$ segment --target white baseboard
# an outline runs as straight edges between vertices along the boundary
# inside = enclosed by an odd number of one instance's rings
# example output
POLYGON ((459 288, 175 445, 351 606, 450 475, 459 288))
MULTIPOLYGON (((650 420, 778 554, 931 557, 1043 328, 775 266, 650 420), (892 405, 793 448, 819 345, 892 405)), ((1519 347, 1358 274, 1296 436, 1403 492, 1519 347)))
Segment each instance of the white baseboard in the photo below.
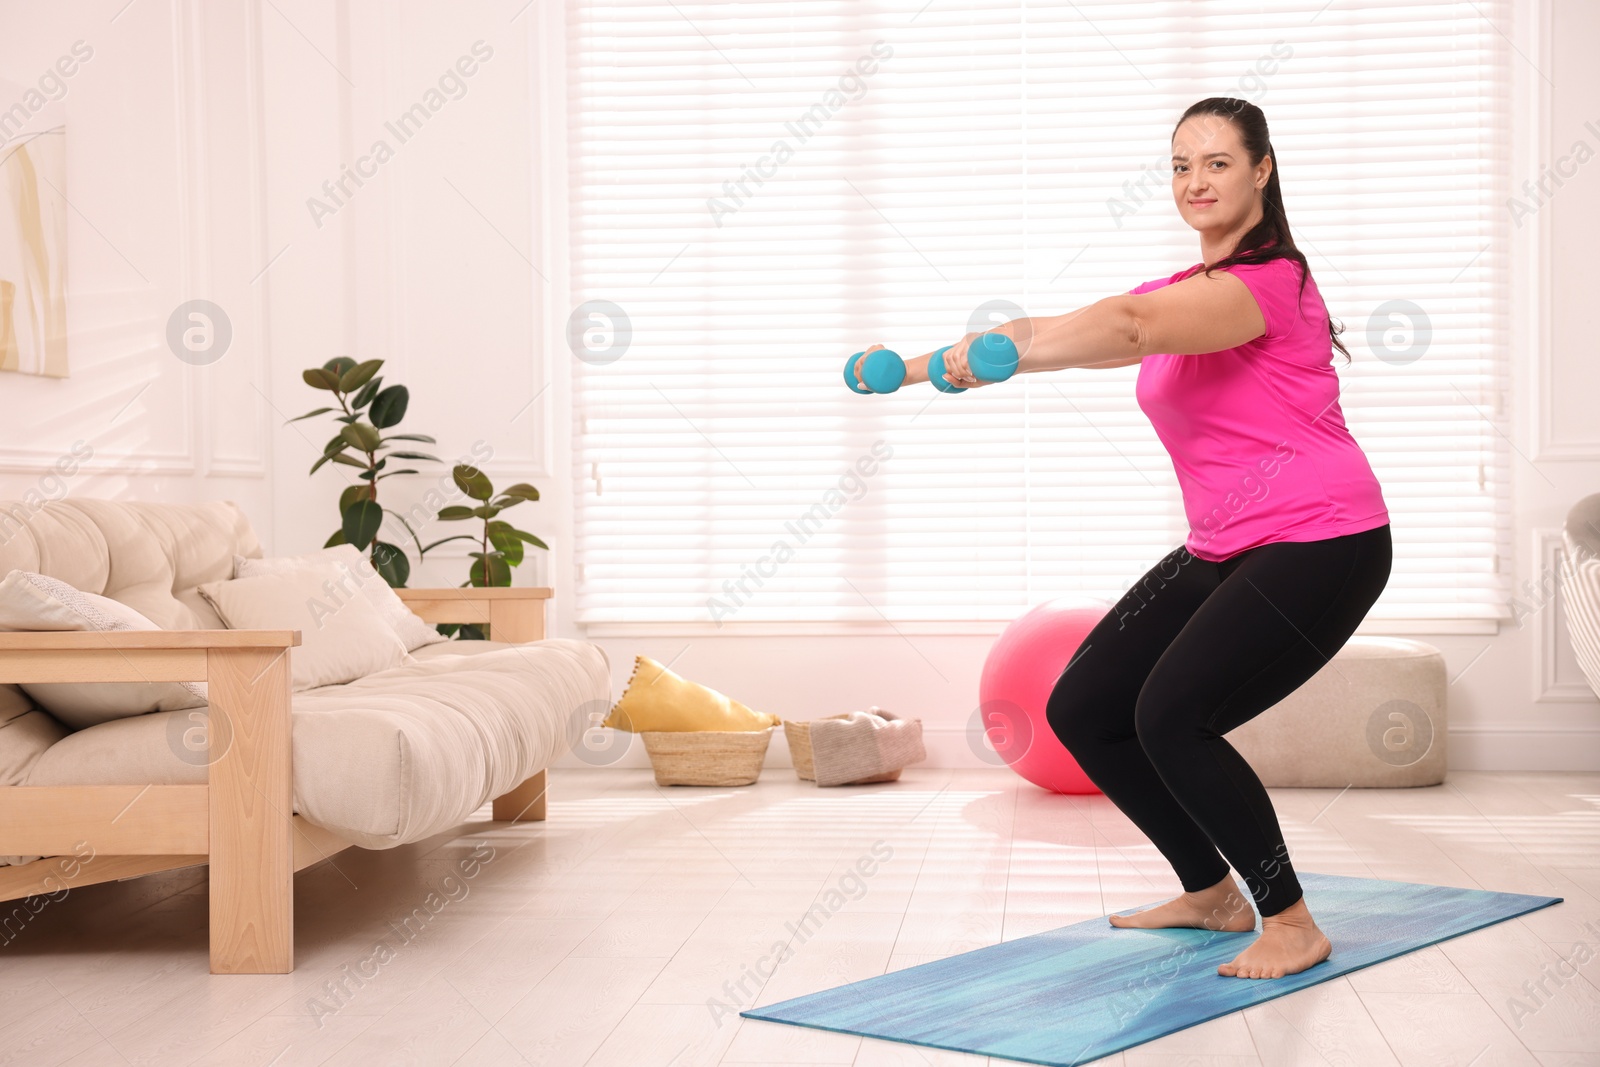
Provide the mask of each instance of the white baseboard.
MULTIPOLYGON (((1448 729, 1448 768, 1454 771, 1533 771, 1600 772, 1600 725, 1550 726, 1533 724, 1509 726, 1451 725, 1448 729)), ((967 730, 956 725, 924 725, 924 744, 929 758, 915 767, 928 769, 993 767, 998 764, 984 761, 969 747, 967 730)), ((764 771, 792 773, 793 764, 781 728, 771 740, 764 771)), ((615 762, 605 766, 617 768, 649 768, 650 764, 642 742, 634 737, 627 751, 615 762)), ((592 768, 594 764, 580 760, 569 753, 554 763, 555 768, 592 768)))

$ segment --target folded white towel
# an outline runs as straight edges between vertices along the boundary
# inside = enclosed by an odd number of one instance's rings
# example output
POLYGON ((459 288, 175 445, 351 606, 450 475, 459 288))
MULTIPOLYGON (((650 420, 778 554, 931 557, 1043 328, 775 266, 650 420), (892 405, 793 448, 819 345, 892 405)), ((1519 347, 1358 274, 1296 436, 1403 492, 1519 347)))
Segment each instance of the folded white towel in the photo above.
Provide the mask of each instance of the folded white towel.
POLYGON ((816 783, 819 787, 840 785, 896 770, 925 759, 921 721, 902 717, 874 705, 869 711, 853 711, 846 717, 813 721, 809 729, 816 783))

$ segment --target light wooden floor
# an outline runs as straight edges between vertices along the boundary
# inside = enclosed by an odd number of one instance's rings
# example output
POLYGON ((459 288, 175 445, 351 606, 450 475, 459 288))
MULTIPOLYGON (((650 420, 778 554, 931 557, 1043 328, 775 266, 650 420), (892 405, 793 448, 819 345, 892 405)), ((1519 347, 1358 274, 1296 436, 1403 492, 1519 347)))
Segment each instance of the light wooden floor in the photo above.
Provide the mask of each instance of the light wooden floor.
MULTIPOLYGON (((287 976, 208 976, 203 869, 80 889, 44 907, 0 952, 0 1064, 548 1064, 553 1065, 846 1064, 874 1067, 1008 1062, 739 1018, 736 1011, 1170 897, 1182 889, 1159 855, 1104 797, 1055 797, 1005 772, 910 769, 898 783, 822 791, 772 767, 757 785, 737 789, 657 788, 647 770, 553 771, 546 824, 467 823, 458 832, 388 852, 349 851, 296 877, 297 972, 287 976), (786 928, 880 839, 894 854, 803 944, 786 928), (747 996, 725 990, 777 943, 796 942, 795 954, 747 996), (494 855, 470 880, 446 881, 461 860, 487 843, 494 855), (407 941, 388 924, 421 907, 407 941), (706 1004, 714 996, 729 1006, 719 1019, 706 1004)), ((1566 897, 1566 902, 1098 1060, 1137 1067, 1193 1065, 1592 1065, 1600 1058, 1600 774, 1457 773, 1442 787, 1415 790, 1273 791, 1298 869, 1566 897), (1577 954, 1578 976, 1545 980, 1545 1002, 1527 1019, 1512 1017, 1512 997, 1536 1006, 1523 987, 1577 954)))

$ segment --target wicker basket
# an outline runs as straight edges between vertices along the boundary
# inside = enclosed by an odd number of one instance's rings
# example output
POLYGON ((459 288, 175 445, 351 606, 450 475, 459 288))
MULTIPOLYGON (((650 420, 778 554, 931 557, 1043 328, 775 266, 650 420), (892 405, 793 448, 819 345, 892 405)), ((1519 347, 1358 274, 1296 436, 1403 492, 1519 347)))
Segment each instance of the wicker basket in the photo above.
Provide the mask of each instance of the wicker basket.
POLYGON ((756 731, 640 731, 658 785, 740 786, 754 783, 759 777, 775 726, 756 731))
MULTIPOLYGON (((783 724, 794 767, 799 778, 808 781, 816 780, 810 735, 810 722, 785 720, 783 724)), ((901 768, 892 771, 855 780, 844 784, 849 785, 894 781, 901 777, 901 768)), ((824 718, 849 718, 849 712, 824 718)))

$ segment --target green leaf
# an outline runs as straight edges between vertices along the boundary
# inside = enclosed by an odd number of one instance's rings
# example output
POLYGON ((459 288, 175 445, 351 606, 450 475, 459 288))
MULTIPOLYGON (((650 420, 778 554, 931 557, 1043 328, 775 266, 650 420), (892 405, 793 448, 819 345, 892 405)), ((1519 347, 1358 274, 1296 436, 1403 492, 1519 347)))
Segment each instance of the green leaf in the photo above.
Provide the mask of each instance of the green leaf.
POLYGON ((365 499, 373 499, 374 489, 369 485, 353 485, 347 487, 342 493, 339 500, 339 509, 342 515, 348 506, 358 500, 365 499))
POLYGON ((311 368, 303 371, 302 376, 305 383, 317 389, 331 391, 336 389, 338 384, 338 377, 331 372, 321 368, 311 368))
POLYGON ((404 417, 409 401, 409 393, 405 386, 396 384, 390 386, 377 393, 372 402, 368 414, 373 426, 379 429, 388 428, 400 422, 404 417))
POLYGON ((348 393, 355 391, 370 381, 385 362, 379 358, 362 362, 343 372, 340 379, 339 388, 341 392, 348 393))
POLYGON ((488 520, 493 518, 500 513, 501 509, 493 505, 485 504, 471 510, 475 516, 488 520))
POLYGON ((463 506, 449 506, 442 509, 438 514, 437 518, 441 520, 450 521, 469 519, 474 517, 473 509, 463 506))
POLYGON ((473 536, 464 534, 462 535, 455 535, 441 539, 430 544, 421 549, 422 552, 430 551, 439 545, 456 540, 466 540, 476 543, 479 539, 473 536))
POLYGON ((375 480, 380 480, 398 475, 415 474, 420 474, 419 470, 407 468, 403 469, 391 470, 378 476, 375 480))
POLYGON ((375 452, 380 446, 380 436, 374 428, 366 424, 358 422, 346 425, 341 432, 342 439, 353 447, 366 452, 375 452))
POLYGON ((350 404, 352 408, 358 410, 370 403, 382 384, 382 376, 376 376, 366 383, 351 400, 350 404))
POLYGON ((402 549, 388 542, 378 541, 374 543, 371 557, 374 567, 392 588, 403 588, 410 575, 410 564, 408 558, 402 549))
POLYGON ((504 558, 499 553, 491 553, 486 557, 480 553, 469 570, 469 580, 475 587, 502 587, 511 585, 511 571, 504 558))
POLYGON ((517 530, 512 531, 522 540, 526 542, 548 550, 549 546, 538 537, 525 531, 517 530))
POLYGON ((324 414, 331 412, 336 409, 329 407, 323 407, 313 410, 303 415, 286 420, 286 424, 324 414))
POLYGON ((356 361, 349 357, 342 356, 331 359, 323 365, 323 369, 338 377, 342 376, 356 365, 356 361))
POLYGON ((521 500, 536 501, 540 499, 539 492, 535 487, 527 483, 517 483, 500 491, 503 496, 516 498, 521 500))
POLYGON ((365 549, 374 539, 382 523, 383 509, 372 499, 361 499, 352 502, 349 506, 342 509, 342 529, 347 542, 360 549, 365 549))
POLYGON ((343 529, 335 531, 324 544, 323 548, 328 548, 347 543, 345 539, 343 529))
POLYGON ((314 474, 317 470, 331 459, 331 455, 325 454, 315 461, 308 472, 308 474, 314 474))
POLYGON ((437 442, 435 438, 431 436, 423 434, 404 433, 391 435, 384 437, 382 441, 386 442, 402 440, 436 444, 437 442))
POLYGON ((520 560, 520 542, 526 542, 548 549, 547 545, 540 539, 531 533, 514 528, 509 523, 502 520, 496 520, 486 523, 486 533, 495 545, 503 548, 502 541, 518 541, 518 551, 520 560))
POLYGON ((497 530, 489 533, 489 540, 504 558, 509 566, 514 567, 522 562, 524 551, 522 541, 512 532, 508 530, 497 530))
POLYGON ((481 470, 464 464, 457 464, 452 471, 452 477, 456 485, 470 498, 481 501, 487 501, 493 494, 492 482, 481 470))
POLYGON ((395 458, 438 462, 442 462, 436 457, 430 454, 426 454, 412 451, 394 451, 388 454, 395 458))
POLYGON ((324 446, 323 453, 326 457, 338 452, 343 451, 348 445, 341 432, 333 436, 324 446))
POLYGON ((329 457, 334 463, 355 467, 366 471, 366 464, 344 452, 340 452, 329 457))
POLYGON ((526 531, 521 530, 502 520, 494 520, 486 523, 485 533, 497 546, 502 539, 514 539, 548 549, 547 545, 538 537, 526 531))

